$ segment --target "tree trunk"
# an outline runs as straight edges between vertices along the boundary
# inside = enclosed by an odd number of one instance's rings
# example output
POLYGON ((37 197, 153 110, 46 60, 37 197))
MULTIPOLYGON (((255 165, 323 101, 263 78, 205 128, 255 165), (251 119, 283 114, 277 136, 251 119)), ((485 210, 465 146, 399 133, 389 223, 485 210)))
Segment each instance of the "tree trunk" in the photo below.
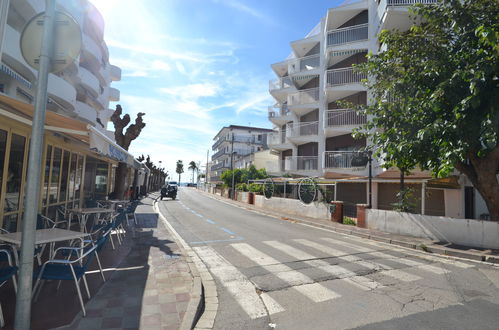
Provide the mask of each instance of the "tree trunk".
POLYGON ((179 172, 179 177, 178 184, 180 187, 180 183, 181 175, 179 172))
POLYGON ((115 177, 116 177, 115 182, 115 186, 114 190, 117 199, 123 199, 126 188, 125 186, 127 173, 127 164, 125 163, 119 162, 116 170, 115 177))
POLYGON ((497 179, 497 175, 499 168, 499 148, 495 148, 494 150, 482 158, 478 158, 475 151, 468 154, 469 163, 460 162, 456 164, 456 168, 462 173, 466 175, 473 185, 478 191, 484 200, 489 211, 490 220, 495 221, 499 221, 499 183, 497 179))

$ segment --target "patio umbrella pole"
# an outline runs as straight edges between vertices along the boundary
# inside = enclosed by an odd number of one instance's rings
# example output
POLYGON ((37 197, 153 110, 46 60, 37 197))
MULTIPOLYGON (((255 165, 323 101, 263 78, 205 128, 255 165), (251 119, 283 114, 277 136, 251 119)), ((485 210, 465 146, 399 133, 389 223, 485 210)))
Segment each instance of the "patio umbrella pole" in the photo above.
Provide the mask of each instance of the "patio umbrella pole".
POLYGON ((31 139, 29 151, 29 157, 26 192, 22 229, 22 238, 18 289, 16 301, 15 321, 14 328, 20 330, 30 329, 33 268, 37 212, 40 194, 41 168, 45 118, 47 99, 47 90, 48 76, 51 65, 51 58, 53 47, 55 4, 55 0, 46 0, 46 7, 43 32, 35 99, 35 109, 33 118, 31 139))

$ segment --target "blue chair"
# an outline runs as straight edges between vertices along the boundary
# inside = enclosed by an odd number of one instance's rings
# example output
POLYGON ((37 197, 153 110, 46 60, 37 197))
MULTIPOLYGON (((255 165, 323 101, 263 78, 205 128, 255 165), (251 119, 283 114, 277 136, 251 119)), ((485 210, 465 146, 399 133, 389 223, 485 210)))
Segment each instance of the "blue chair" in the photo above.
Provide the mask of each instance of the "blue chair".
MULTIPOLYGON (((97 251, 99 244, 82 247, 61 247, 56 250, 54 256, 63 251, 74 251, 78 258, 72 260, 68 259, 52 259, 45 262, 36 274, 37 279, 33 291, 35 301, 41 290, 43 283, 40 281, 51 280, 57 280, 61 281, 66 280, 70 280, 74 281, 82 311, 84 317, 86 313, 80 288, 80 280, 83 280, 88 298, 90 298, 90 294, 85 275, 90 264, 97 253, 97 251)), ((105 241, 105 237, 102 237, 101 246, 105 241)))
MULTIPOLYGON (((0 267, 0 287, 4 285, 9 279, 12 279, 13 285, 15 292, 17 292, 17 285, 15 276, 17 272, 18 268, 12 264, 11 256, 11 252, 7 250, 0 250, 0 254, 7 262, 8 266, 0 267)), ((2 308, 0 303, 0 327, 3 327, 5 325, 2 308)))

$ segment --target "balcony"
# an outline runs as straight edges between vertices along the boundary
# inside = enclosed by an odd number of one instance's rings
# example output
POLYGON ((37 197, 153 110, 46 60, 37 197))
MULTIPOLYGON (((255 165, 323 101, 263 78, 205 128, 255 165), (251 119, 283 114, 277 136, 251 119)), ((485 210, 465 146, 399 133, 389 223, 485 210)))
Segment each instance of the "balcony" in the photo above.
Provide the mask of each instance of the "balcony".
POLYGON ((96 124, 97 113, 96 110, 87 104, 79 101, 76 101, 76 107, 75 112, 78 116, 79 117, 93 124, 96 124))
POLYGON ((220 144, 226 141, 229 141, 225 138, 227 137, 221 136, 223 137, 219 137, 212 146, 212 150, 216 150, 220 144))
POLYGON ((364 175, 366 174, 368 162, 368 157, 367 153, 363 152, 355 151, 324 151, 324 170, 332 170, 339 173, 348 173, 357 172, 357 174, 364 175))
POLYGON ((47 88, 48 96, 51 98, 67 110, 71 111, 75 111, 76 101, 76 91, 72 84, 71 84, 62 78, 54 74, 49 74, 48 79, 48 90, 47 88))
POLYGON ((294 112, 298 115, 302 115, 307 113, 314 109, 318 108, 319 98, 319 88, 312 88, 310 89, 302 90, 289 94, 287 100, 288 107, 294 112))
MULTIPOLYGON (((367 41, 369 37, 368 30, 368 23, 343 28, 332 30, 328 32, 327 37, 327 47, 334 47, 347 44, 356 43, 362 41, 367 41)), ((360 47, 356 44, 352 47, 360 47)))
POLYGON ((296 123, 288 124, 287 131, 287 136, 290 141, 296 144, 302 144, 312 142, 316 142, 318 137, 318 120, 313 122, 308 122, 296 123))
POLYGON ((109 100, 114 102, 118 102, 120 99, 120 91, 118 89, 110 87, 109 90, 109 100))
POLYGON ((305 73, 309 74, 316 71, 320 68, 320 54, 315 54, 317 55, 312 55, 292 60, 289 65, 289 74, 305 73))
POLYGON ((363 73, 355 71, 353 67, 344 68, 329 70, 327 71, 326 82, 326 87, 332 87, 340 85, 351 84, 359 84, 362 80, 367 78, 367 75, 363 73))
POLYGON ((284 77, 269 81, 269 90, 271 94, 278 102, 283 103, 284 103, 289 92, 295 90, 294 84, 289 76, 285 76, 287 77, 284 77))
POLYGON ((213 171, 222 169, 223 168, 229 168, 229 166, 225 165, 224 162, 222 162, 211 166, 211 170, 213 171))
POLYGON ((409 16, 408 7, 416 4, 420 4, 427 5, 436 4, 439 0, 381 0, 378 6, 377 12, 380 22, 378 32, 384 29, 397 29, 401 31, 405 31, 412 25, 412 21, 409 16))
POLYGON ((318 171, 318 156, 286 156, 284 163, 284 170, 293 172, 294 171, 318 171))
POLYGON ((286 130, 281 130, 281 131, 270 133, 267 136, 267 143, 271 149, 281 151, 290 149, 294 146, 287 140, 286 130))
POLYGON ((324 126, 326 137, 330 137, 334 136, 341 135, 351 132, 351 130, 364 124, 368 121, 367 120, 366 116, 358 114, 355 110, 351 109, 336 109, 332 110, 328 110, 324 112, 324 126))
POLYGON ((230 153, 228 152, 226 152, 224 147, 224 149, 220 150, 214 154, 212 156, 212 160, 213 160, 217 159, 223 155, 228 154, 230 153))
POLYGON ((120 81, 121 79, 121 68, 118 67, 113 65, 109 65, 110 67, 110 77, 112 81, 120 81))
POLYGON ((100 93, 100 84, 98 78, 88 70, 82 67, 79 67, 78 76, 80 79, 80 83, 83 88, 87 91, 95 98, 97 98, 100 93))
POLYGON ((82 52, 90 57, 94 62, 96 67, 100 67, 102 64, 102 53, 100 48, 94 40, 84 33, 82 36, 82 52))
POLYGON ((280 106, 279 105, 269 106, 268 109, 268 117, 271 122, 277 125, 281 126, 287 123, 292 120, 292 118, 291 113, 286 104, 284 104, 280 106))

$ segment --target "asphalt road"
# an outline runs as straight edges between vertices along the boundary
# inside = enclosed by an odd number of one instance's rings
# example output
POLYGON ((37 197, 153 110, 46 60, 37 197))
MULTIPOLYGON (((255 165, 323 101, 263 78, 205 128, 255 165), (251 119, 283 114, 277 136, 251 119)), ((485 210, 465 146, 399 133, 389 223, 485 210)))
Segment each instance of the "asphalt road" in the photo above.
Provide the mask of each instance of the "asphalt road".
POLYGON ((214 329, 351 329, 495 329, 499 328, 499 268, 474 262, 440 257, 309 226, 266 216, 214 199, 207 194, 188 188, 180 188, 178 200, 164 200, 159 202, 160 212, 204 262, 216 281, 219 298, 219 307, 214 329))

